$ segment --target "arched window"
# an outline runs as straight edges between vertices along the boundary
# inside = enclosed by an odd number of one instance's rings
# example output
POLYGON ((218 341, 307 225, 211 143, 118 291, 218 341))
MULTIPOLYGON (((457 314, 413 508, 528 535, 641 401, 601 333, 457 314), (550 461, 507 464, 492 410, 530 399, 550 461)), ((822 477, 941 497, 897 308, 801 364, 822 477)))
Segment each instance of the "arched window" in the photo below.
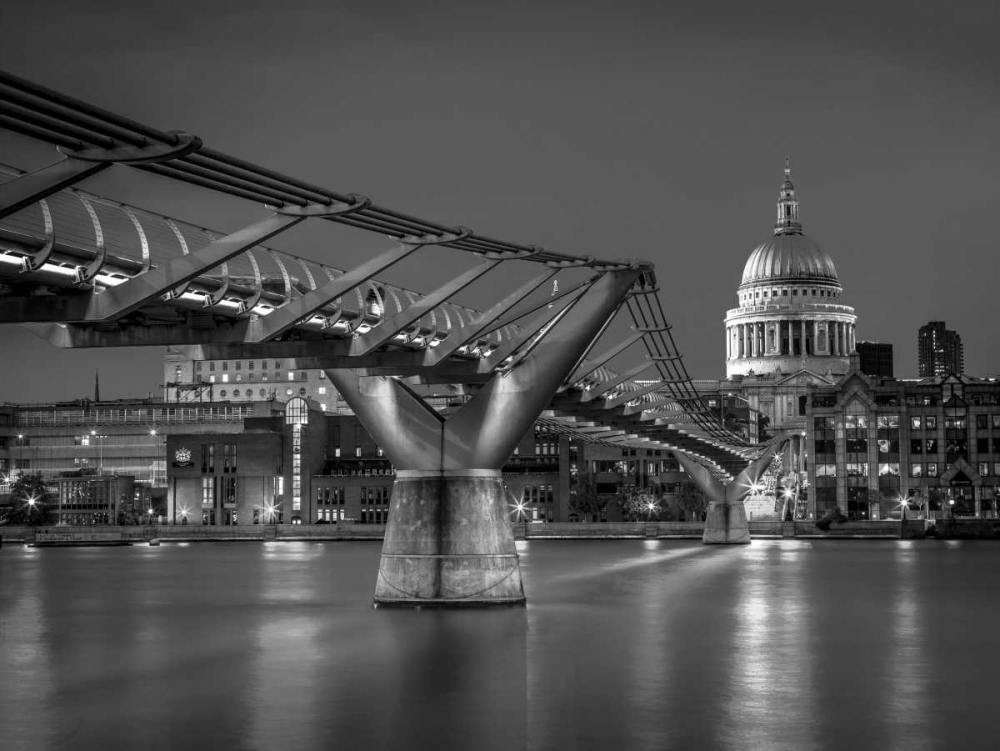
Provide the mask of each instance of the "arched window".
POLYGON ((301 398, 296 397, 291 399, 286 403, 285 412, 285 424, 292 425, 303 425, 308 424, 308 406, 306 400, 301 398))
POLYGON ((227 391, 224 389, 220 391, 220 397, 225 398, 227 395, 227 391))

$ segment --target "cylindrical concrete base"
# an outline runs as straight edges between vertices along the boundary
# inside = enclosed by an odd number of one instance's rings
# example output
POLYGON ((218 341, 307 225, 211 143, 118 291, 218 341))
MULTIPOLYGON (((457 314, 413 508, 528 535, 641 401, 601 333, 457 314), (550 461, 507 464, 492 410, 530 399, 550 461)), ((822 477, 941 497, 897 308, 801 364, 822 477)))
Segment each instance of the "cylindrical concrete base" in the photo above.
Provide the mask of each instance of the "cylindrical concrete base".
POLYGON ((525 600, 514 539, 509 520, 509 510, 500 470, 466 470, 444 471, 399 470, 396 477, 374 598, 375 606, 428 607, 457 607, 524 604, 525 600))
POLYGON ((703 544, 746 544, 751 542, 751 538, 744 504, 742 500, 734 503, 724 502, 711 502, 707 510, 703 539, 703 544))

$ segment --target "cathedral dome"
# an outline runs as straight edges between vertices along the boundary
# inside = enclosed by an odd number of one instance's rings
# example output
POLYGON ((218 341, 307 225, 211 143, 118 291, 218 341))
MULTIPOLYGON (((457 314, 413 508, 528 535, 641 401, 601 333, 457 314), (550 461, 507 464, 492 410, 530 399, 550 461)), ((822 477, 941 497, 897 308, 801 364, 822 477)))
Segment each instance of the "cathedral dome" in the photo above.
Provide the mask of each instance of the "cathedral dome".
POLYGON ((816 283, 841 287, 832 259, 814 240, 803 234, 799 214, 799 205, 790 176, 790 167, 786 158, 785 175, 780 191, 773 237, 757 246, 751 253, 744 268, 740 289, 759 284, 782 283, 816 283))
POLYGON ((741 287, 761 283, 781 282, 788 283, 824 283, 840 286, 836 270, 831 257, 813 240, 802 233, 782 232, 757 246, 751 253, 744 268, 741 287))

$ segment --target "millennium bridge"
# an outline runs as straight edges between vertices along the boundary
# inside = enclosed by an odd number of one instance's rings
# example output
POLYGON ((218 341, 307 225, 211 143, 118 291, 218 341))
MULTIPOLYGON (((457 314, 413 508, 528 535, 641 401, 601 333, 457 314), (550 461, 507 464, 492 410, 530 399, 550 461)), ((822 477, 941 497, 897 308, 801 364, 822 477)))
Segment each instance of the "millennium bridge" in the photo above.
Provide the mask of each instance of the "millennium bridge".
POLYGON ((152 127, 0 71, 0 129, 54 147, 54 161, 47 165, 18 164, 17 154, 0 159, 0 323, 23 325, 58 348, 186 345, 193 359, 288 358, 299 368, 322 368, 397 470, 375 593, 376 605, 447 606, 524 603, 524 596, 500 468, 533 422, 590 442, 670 451, 709 499, 705 543, 749 543, 743 500, 782 444, 753 445, 727 429, 693 386, 665 315, 653 263, 638 258, 598 259, 502 240, 380 206, 367 196, 330 190, 210 148, 194 134, 152 127), (210 191, 257 205, 261 216, 243 228, 206 228, 82 189, 88 179, 110 169, 139 169, 190 191, 210 191), (393 265, 425 255, 427 270, 441 268, 428 253, 444 249, 464 271, 437 274, 439 286, 427 292, 408 289, 382 280, 393 265), (337 225, 341 234, 303 257, 275 248, 273 238, 305 222, 337 225), (453 413, 440 415, 418 394, 417 384, 460 384, 472 397, 453 413), (389 245, 352 267, 337 256, 358 232, 373 233, 389 245), (495 298, 473 308, 455 301, 481 278, 495 298), (529 270, 527 282, 496 271, 500 266, 529 270))

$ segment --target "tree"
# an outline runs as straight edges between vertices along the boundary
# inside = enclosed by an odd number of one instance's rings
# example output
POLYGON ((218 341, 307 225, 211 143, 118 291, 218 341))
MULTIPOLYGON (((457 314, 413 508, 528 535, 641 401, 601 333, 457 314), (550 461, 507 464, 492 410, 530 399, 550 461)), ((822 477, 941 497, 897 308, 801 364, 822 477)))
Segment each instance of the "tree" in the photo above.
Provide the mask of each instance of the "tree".
POLYGON ((593 476, 589 474, 579 474, 576 479, 575 485, 570 492, 569 507, 582 518, 598 521, 605 510, 608 502, 606 498, 601 498, 597 492, 596 482, 593 476))
POLYGON ((708 504, 706 497, 691 481, 680 483, 677 489, 674 500, 675 504, 679 510, 684 512, 685 519, 691 521, 700 521, 707 510, 708 504))
POLYGON ((48 491, 41 474, 29 474, 19 473, 11 484, 11 508, 6 519, 7 524, 28 524, 33 525, 44 524, 46 520, 46 508, 48 497, 48 491))
POLYGON ((661 510, 660 504, 656 496, 646 490, 639 490, 634 488, 618 497, 618 504, 625 521, 634 521, 646 519, 650 520, 654 519, 659 520, 659 514, 661 510))

